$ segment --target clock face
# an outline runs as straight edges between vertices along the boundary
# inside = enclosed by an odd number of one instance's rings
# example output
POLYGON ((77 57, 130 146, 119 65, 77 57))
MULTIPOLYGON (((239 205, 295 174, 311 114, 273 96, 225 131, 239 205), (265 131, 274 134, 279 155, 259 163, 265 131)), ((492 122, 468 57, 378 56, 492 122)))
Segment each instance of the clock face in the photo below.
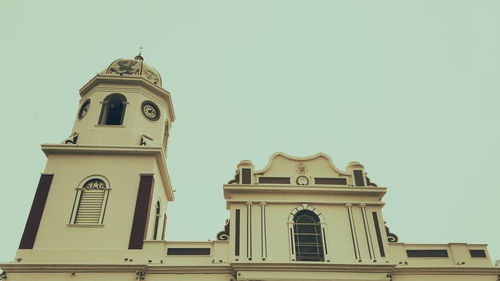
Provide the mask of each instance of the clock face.
POLYGON ((87 113, 89 109, 90 105, 90 100, 86 100, 82 106, 81 106, 78 116, 79 119, 82 119, 87 113))
POLYGON ((150 120, 154 121, 158 120, 160 116, 160 112, 158 106, 157 108, 156 104, 150 101, 144 101, 142 105, 142 111, 145 117, 149 119, 150 120))

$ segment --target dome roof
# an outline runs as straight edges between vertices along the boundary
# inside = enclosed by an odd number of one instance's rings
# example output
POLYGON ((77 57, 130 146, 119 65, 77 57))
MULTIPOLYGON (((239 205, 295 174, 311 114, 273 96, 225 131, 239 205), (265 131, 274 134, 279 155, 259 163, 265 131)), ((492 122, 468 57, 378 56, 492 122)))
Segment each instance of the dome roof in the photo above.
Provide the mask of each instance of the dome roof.
POLYGON ((138 55, 133 59, 125 59, 121 58, 114 61, 105 70, 101 72, 101 75, 131 76, 134 77, 141 77, 158 86, 162 88, 162 82, 161 77, 158 71, 152 67, 144 63, 142 56, 138 55))

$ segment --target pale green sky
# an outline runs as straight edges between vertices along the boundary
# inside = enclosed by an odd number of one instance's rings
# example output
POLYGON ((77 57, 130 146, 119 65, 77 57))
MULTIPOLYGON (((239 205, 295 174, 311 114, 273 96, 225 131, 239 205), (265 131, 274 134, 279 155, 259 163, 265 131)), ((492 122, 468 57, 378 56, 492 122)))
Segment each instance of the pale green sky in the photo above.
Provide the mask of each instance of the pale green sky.
POLYGON ((177 117, 172 129, 168 161, 177 200, 169 206, 167 240, 213 240, 227 217, 221 186, 233 176, 236 163, 243 159, 253 160, 257 169, 264 168, 271 153, 279 151, 298 156, 326 152, 340 168, 355 160, 364 164, 371 179, 379 185, 388 187, 383 214, 391 230, 407 243, 444 243, 453 242, 488 243, 492 259, 500 259, 498 159, 500 155, 499 92, 500 54, 500 1, 451 1, 376 1, 43 1, 0 0, 0 52, 3 65, 0 69, 2 108, 1 166, 0 209, 1 222, 0 261, 9 261, 14 257, 45 160, 40 143, 59 143, 70 134, 77 110, 79 88, 116 58, 136 56, 138 46, 143 46, 145 61, 161 71, 164 87, 171 92, 177 117))

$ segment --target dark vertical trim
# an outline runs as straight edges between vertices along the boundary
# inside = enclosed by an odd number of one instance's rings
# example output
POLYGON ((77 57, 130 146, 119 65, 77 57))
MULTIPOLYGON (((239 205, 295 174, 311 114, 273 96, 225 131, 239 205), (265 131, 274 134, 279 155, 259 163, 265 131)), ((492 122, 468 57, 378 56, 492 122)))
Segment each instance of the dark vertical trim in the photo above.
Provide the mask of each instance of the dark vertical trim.
POLYGON ((322 228, 323 239, 325 248, 325 255, 328 255, 327 243, 326 240, 325 230, 326 229, 322 228))
POLYGON ((379 225, 377 212, 372 212, 373 218, 374 221, 377 238, 378 243, 381 257, 385 257, 385 253, 383 243, 382 237, 380 229, 380 225, 379 225))
POLYGON ((43 213, 46 202, 50 188, 53 177, 53 174, 42 174, 40 178, 27 221, 24 230, 19 247, 19 249, 33 249, 34 244, 37 234, 43 213))
POLYGON ((292 251, 292 255, 294 255, 295 241, 293 235, 293 230, 294 229, 290 228, 290 235, 292 247, 291 246, 292 251))
POLYGON ((370 241, 369 247, 371 247, 371 250, 373 255, 373 259, 376 259, 376 252, 374 248, 373 237, 372 237, 370 224, 367 217, 366 208, 362 208, 362 214, 364 217, 366 221, 366 225, 368 232, 369 241, 370 241))
POLYGON ((250 261, 251 260, 253 256, 252 253, 252 247, 253 249, 252 242, 252 204, 250 203, 248 204, 247 205, 247 238, 246 236, 247 244, 247 257, 250 261))
POLYGON ((260 211, 261 215, 261 257, 264 257, 264 224, 263 226, 264 219, 263 210, 264 206, 262 205, 260 205, 261 209, 260 211))
POLYGON ((146 176, 141 176, 136 202, 132 227, 129 243, 129 249, 143 249, 143 243, 147 230, 148 223, 152 197, 154 180, 152 175, 144 175, 146 176))
POLYGON ((265 251, 265 256, 267 259, 267 231, 266 214, 266 207, 267 205, 262 206, 264 207, 264 239, 265 243, 264 247, 265 251))
POLYGON ((164 216, 163 223, 162 238, 160 239, 165 240, 166 227, 167 217, 165 212, 164 216))
POLYGON ((363 171, 361 170, 355 170, 353 171, 355 183, 356 186, 365 186, 364 179, 363 171))
POLYGON ((235 228, 235 256, 239 256, 240 254, 240 210, 238 209, 236 209, 235 228))
POLYGON ((370 247, 370 239, 368 234, 367 223, 364 213, 363 207, 362 210, 361 208, 363 222, 365 234, 368 248, 369 251, 369 255, 370 259, 373 259, 372 251, 370 247))
POLYGON ((352 239, 354 252, 355 254, 355 258, 358 259, 358 254, 356 249, 355 236, 353 228, 353 223, 351 217, 351 212, 349 207, 347 207, 348 216, 352 239))
POLYGON ((154 233, 153 240, 157 240, 157 237, 159 225, 159 215, 155 215, 154 233))
POLYGON ((250 205, 249 207, 250 217, 249 215, 250 219, 249 223, 250 229, 250 237, 249 235, 250 241, 250 258, 254 257, 253 256, 253 244, 252 246, 253 239, 252 224, 253 226, 252 217, 252 205, 250 205))
POLYGON ((247 204, 246 206, 246 255, 248 259, 249 257, 249 209, 247 204))
POLYGON ((160 206, 160 201, 157 201, 157 203, 155 207, 155 215, 153 240, 157 240, 159 226, 160 214, 161 204, 160 206))
POLYGON ((251 182, 251 169, 245 168, 243 168, 242 171, 242 184, 250 184, 251 182))

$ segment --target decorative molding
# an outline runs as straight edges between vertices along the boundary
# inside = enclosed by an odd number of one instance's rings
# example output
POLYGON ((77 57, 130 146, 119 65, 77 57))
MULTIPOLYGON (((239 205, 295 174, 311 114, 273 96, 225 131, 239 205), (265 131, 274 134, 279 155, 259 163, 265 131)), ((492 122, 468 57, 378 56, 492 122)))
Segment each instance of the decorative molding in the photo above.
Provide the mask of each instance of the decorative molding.
POLYGON ((152 141, 153 143, 153 138, 150 137, 145 135, 142 135, 140 139, 140 144, 138 145, 143 146, 151 146, 152 141))
POLYGON ((359 243, 355 224, 352 207, 352 204, 348 203, 346 205, 345 203, 349 223, 351 235, 355 257, 356 260, 360 261, 362 260, 361 253, 359 247, 359 243))
POLYGON ((307 164, 300 162, 302 163, 297 164, 296 167, 296 172, 299 174, 306 174, 308 171, 308 165, 305 165, 307 164))
POLYGON ((79 133, 77 132, 73 132, 68 138, 63 141, 64 144, 76 144, 78 139, 79 133))
POLYGON ((304 157, 297 157, 286 154, 282 152, 277 152, 272 155, 271 156, 266 167, 260 170, 256 171, 255 170, 255 174, 263 174, 268 170, 269 170, 273 162, 274 158, 280 156, 293 161, 299 161, 303 162, 313 160, 317 158, 325 158, 329 164, 331 169, 333 170, 338 174, 342 176, 348 176, 349 174, 345 171, 343 171, 336 167, 333 162, 331 158, 327 155, 323 153, 318 153, 310 156, 304 157))
POLYGON ((225 223, 224 230, 219 232, 216 237, 218 241, 219 240, 229 240, 230 223, 229 219, 226 219, 225 223))
POLYGON ((376 260, 376 256, 372 238, 371 230, 370 225, 366 212, 366 204, 363 203, 359 205, 361 209, 362 221, 363 219, 364 230, 366 238, 370 259, 375 260, 376 260))
POLYGON ((301 175, 296 178, 296 185, 306 186, 309 185, 310 181, 308 177, 304 175, 301 175))
POLYGON ((239 178, 239 169, 237 169, 235 173, 234 179, 233 179, 227 182, 229 183, 226 184, 239 184, 240 179, 239 178))
POLYGON ((320 220, 320 221, 323 225, 325 222, 325 220, 323 216, 320 211, 316 208, 310 206, 309 204, 304 203, 299 206, 293 209, 290 213, 288 219, 288 223, 291 223, 293 226, 294 221, 295 220, 293 220, 296 213, 302 210, 307 210, 311 211, 317 215, 320 220))
POLYGON ((267 232, 266 213, 266 206, 267 206, 266 202, 261 202, 260 204, 261 218, 261 254, 262 260, 268 259, 267 258, 267 232))
POLYGON ((290 194, 294 193, 299 194, 325 193, 326 194, 351 194, 356 195, 377 196, 380 200, 386 192, 386 188, 378 187, 358 187, 336 186, 320 186, 316 185, 312 186, 283 186, 267 184, 251 185, 228 184, 224 185, 225 197, 228 192, 236 192, 240 191, 247 192, 262 192, 264 188, 267 193, 279 193, 283 194, 285 193, 290 194))
POLYGON ((248 260, 252 260, 253 255, 252 234, 252 206, 253 202, 249 201, 247 202, 246 203, 246 209, 247 235, 246 239, 247 243, 247 258, 248 260))
POLYGON ((386 222, 384 220, 384 225, 387 236, 388 242, 398 242, 399 239, 397 235, 393 233, 391 233, 387 225, 386 226, 386 222))
POLYGON ((204 265, 188 266, 158 265, 150 266, 143 264, 132 264, 114 265, 110 264, 106 265, 98 264, 30 264, 8 263, 2 263, 0 265, 3 270, 10 273, 61 273, 66 274, 71 271, 78 273, 129 273, 134 274, 138 271, 142 271, 148 274, 154 273, 155 274, 209 274, 231 274, 234 272, 233 268, 227 265, 218 265, 202 266, 204 265))

